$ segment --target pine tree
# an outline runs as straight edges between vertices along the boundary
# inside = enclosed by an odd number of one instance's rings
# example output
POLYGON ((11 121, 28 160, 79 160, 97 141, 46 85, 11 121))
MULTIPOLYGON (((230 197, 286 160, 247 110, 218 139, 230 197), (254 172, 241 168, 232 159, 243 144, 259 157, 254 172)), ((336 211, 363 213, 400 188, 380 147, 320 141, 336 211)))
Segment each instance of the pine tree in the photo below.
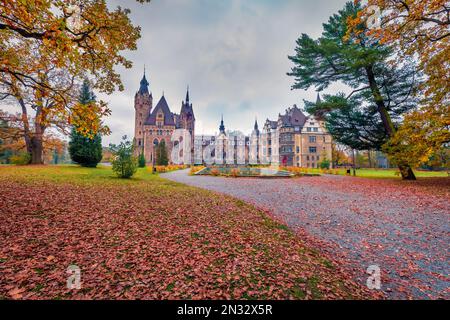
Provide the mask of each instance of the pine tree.
MULTIPOLYGON (((393 49, 376 41, 364 32, 354 32, 348 35, 348 21, 357 15, 360 10, 360 5, 348 2, 342 10, 330 17, 329 21, 323 25, 324 30, 320 39, 314 40, 304 33, 297 41, 296 55, 288 57, 295 64, 288 76, 296 77, 293 89, 308 89, 313 86, 320 91, 335 83, 343 83, 353 89, 352 93, 348 95, 341 93, 333 95, 324 95, 324 101, 317 104, 306 102, 306 111, 313 113, 325 120, 328 129, 336 141, 357 150, 365 150, 370 149, 381 150, 383 145, 394 135, 403 115, 417 106, 417 101, 413 94, 417 88, 417 80, 418 76, 412 63, 406 62, 400 65, 394 65, 390 63, 395 54, 393 49)), ((403 178, 412 180, 416 179, 408 163, 397 163, 403 178)), ((358 30, 364 30, 368 27, 362 22, 358 30)))
MULTIPOLYGON (((69 151, 72 161, 86 167, 96 167, 102 158, 102 147, 100 134, 96 134, 92 139, 78 132, 77 128, 73 127, 71 133, 71 139, 69 143, 69 151)), ((90 88, 89 80, 85 80, 83 83, 78 101, 82 104, 88 104, 95 101, 96 97, 90 88)))
POLYGON ((165 166, 168 165, 168 159, 167 150, 165 142, 165 140, 162 140, 158 145, 156 155, 156 164, 159 165, 165 166))
POLYGON ((146 160, 145 157, 143 153, 139 154, 138 162, 138 166, 141 168, 145 168, 146 164, 146 160))
POLYGON ((134 156, 134 150, 133 143, 127 140, 127 136, 123 136, 120 144, 118 145, 110 144, 109 148, 113 154, 114 158, 112 162, 112 170, 121 178, 130 178, 136 173, 137 169, 137 160, 134 156))

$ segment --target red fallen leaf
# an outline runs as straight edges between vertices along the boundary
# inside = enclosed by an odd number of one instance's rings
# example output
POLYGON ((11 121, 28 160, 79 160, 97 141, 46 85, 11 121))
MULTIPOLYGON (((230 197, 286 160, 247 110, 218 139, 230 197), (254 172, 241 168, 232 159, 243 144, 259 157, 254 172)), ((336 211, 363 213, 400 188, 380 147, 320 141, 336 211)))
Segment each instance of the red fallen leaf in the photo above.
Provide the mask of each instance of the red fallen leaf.
POLYGON ((19 299, 23 297, 22 293, 25 291, 25 288, 18 288, 16 287, 8 292, 9 295, 14 299, 19 299))

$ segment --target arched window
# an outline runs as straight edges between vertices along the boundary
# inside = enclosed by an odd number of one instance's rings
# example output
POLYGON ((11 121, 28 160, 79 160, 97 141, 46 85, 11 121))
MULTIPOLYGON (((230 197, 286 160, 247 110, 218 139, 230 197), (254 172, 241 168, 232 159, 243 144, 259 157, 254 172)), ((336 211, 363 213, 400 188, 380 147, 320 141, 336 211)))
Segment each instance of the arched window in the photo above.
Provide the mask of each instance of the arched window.
POLYGON ((154 146, 158 146, 159 142, 158 139, 154 139, 153 144, 154 146))

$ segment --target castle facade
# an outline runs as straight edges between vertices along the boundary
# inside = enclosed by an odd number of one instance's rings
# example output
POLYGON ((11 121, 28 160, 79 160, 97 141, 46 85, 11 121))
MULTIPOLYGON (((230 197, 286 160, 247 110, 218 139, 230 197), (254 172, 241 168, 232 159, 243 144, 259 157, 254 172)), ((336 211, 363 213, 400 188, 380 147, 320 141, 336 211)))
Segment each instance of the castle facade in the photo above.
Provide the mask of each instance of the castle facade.
MULTIPOLYGON (((144 154, 147 163, 156 164, 156 147, 164 140, 168 153, 169 159, 173 162, 171 158, 172 150, 187 164, 219 165, 274 164, 311 168, 318 168, 324 159, 332 160, 332 138, 326 129, 323 121, 313 116, 307 116, 295 105, 289 108, 274 121, 267 119, 261 131, 256 120, 250 137, 238 132, 225 131, 223 116, 220 124, 218 136, 195 136, 195 118, 192 104, 190 100, 188 87, 185 100, 181 104, 180 114, 173 113, 163 95, 153 109, 153 95, 149 90, 149 84, 144 73, 139 89, 135 95, 135 146, 136 154, 144 154), (180 155, 174 148, 181 144, 182 137, 173 137, 176 129, 183 129, 189 132, 191 141, 188 145, 190 150, 181 150, 186 155, 180 155)), ((320 103, 319 94, 316 103, 320 103)))
MULTIPOLYGON (((151 164, 155 164, 156 160, 156 147, 164 140, 168 152, 169 160, 174 144, 171 137, 176 129, 186 129, 191 134, 191 146, 194 145, 195 127, 195 117, 192 104, 189 100, 189 88, 187 89, 185 101, 182 101, 181 105, 180 114, 172 113, 163 93, 163 95, 153 109, 153 98, 152 94, 149 90, 149 84, 144 71, 144 75, 140 83, 140 87, 135 96, 134 106, 135 110, 135 130, 134 141, 136 154, 144 154, 147 163, 151 164)), ((193 146, 189 152, 193 155, 193 146)))

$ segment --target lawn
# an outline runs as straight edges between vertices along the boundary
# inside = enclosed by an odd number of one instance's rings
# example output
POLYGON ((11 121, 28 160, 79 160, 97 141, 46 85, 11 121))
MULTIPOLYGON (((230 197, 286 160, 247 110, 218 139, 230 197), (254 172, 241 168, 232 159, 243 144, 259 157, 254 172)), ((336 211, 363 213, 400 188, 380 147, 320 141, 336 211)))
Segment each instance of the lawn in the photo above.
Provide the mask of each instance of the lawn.
MULTIPOLYGON (((372 178, 390 178, 401 179, 401 177, 398 173, 398 170, 394 169, 359 169, 355 171, 357 177, 372 178)), ((448 177, 447 171, 427 171, 415 170, 414 172, 417 178, 422 178, 443 177, 448 177)), ((346 175, 346 169, 338 169, 339 175, 346 175)), ((321 169, 308 169, 308 173, 310 171, 314 173, 320 173, 321 169)), ((351 171, 353 176, 353 169, 352 171, 351 171)))
POLYGON ((0 166, 0 211, 2 222, 0 226, 0 298, 7 299, 275 299, 318 299, 373 298, 377 297, 350 279, 335 262, 330 261, 310 244, 297 237, 284 225, 272 219, 264 212, 233 198, 168 181, 141 168, 133 179, 123 180, 116 178, 109 167, 90 169, 73 166, 0 166), (77 265, 81 270, 81 290, 66 289, 68 265, 77 265))

